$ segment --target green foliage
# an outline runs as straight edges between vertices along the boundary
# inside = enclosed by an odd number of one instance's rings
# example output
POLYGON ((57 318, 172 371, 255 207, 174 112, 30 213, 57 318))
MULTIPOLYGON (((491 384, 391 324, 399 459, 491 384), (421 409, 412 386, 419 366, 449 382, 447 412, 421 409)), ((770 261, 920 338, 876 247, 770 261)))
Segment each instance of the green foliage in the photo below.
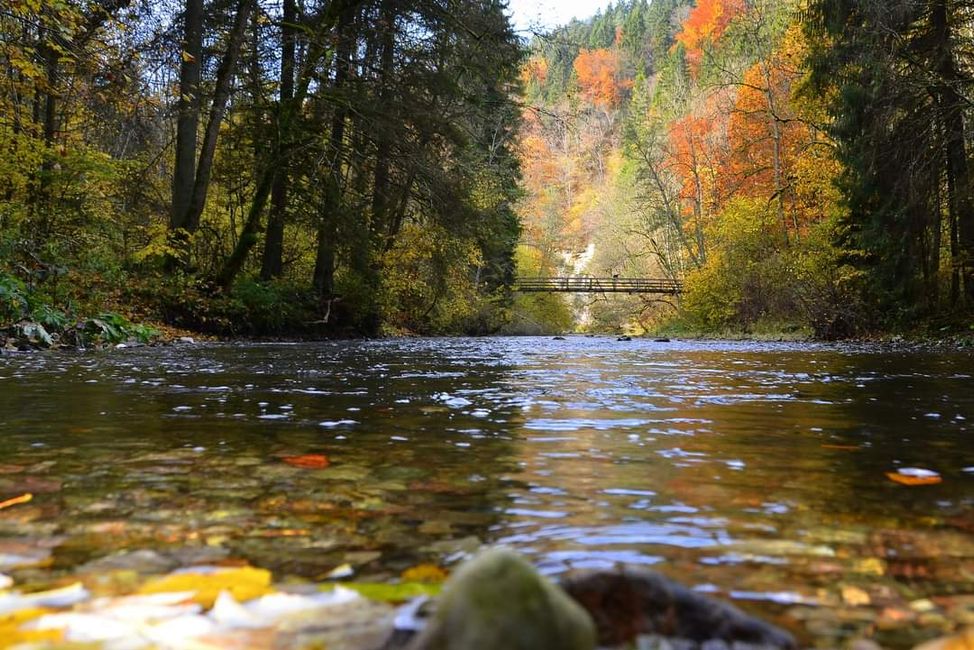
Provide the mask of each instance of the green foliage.
POLYGON ((105 312, 95 317, 84 321, 79 329, 81 330, 81 344, 85 345, 84 341, 95 342, 102 342, 112 344, 122 343, 131 339, 146 343, 159 334, 158 330, 142 325, 134 325, 126 318, 118 313, 110 312, 105 312))
MULTIPOLYGON (((574 318, 564 294, 520 293, 515 296, 511 309, 510 321, 505 325, 502 331, 507 334, 524 335, 536 335, 562 333, 570 331, 574 328, 574 318)), ((516 257, 518 275, 522 277, 531 277, 539 275, 542 270, 542 258, 537 250, 523 245, 517 248, 516 257)))
POLYGON ((397 327, 443 333, 495 326, 505 312, 518 224, 510 206, 516 195, 517 162, 512 149, 520 111, 515 102, 521 46, 500 3, 385 2, 357 3, 289 3, 299 29, 282 28, 279 21, 236 20, 235 7, 254 8, 253 3, 207 4, 202 39, 207 45, 200 103, 151 82, 161 75, 183 81, 184 39, 181 11, 158 13, 144 3, 92 3, 31 0, 0 13, 0 60, 11 77, 0 92, 0 265, 0 325, 28 317, 54 332, 64 328, 87 340, 118 341, 134 330, 103 313, 133 313, 219 334, 292 335, 374 333, 387 314, 397 327), (383 266, 388 252, 403 249, 398 240, 420 241, 428 228, 439 245, 425 248, 426 257, 383 266), (284 225, 277 262, 264 236, 269 215, 284 225), (288 45, 308 58, 292 68, 288 85, 282 70, 288 45), (171 209, 187 200, 193 191, 194 219, 171 209), (173 143, 174 117, 187 127, 173 143), (415 288, 399 271, 424 278, 415 288), (190 183, 173 183, 176 166, 190 183), (239 52, 230 43, 247 42, 239 52))
POLYGON ((410 225, 403 230, 395 246, 385 258, 384 309, 388 323, 394 328, 402 331, 435 334, 463 331, 466 324, 474 320, 488 298, 481 296, 478 287, 478 270, 482 267, 483 259, 474 244, 463 240, 441 228, 410 225))
POLYGON ((809 3, 805 28, 813 47, 808 61, 811 72, 808 92, 829 98, 830 127, 844 171, 839 186, 850 211, 835 233, 838 245, 849 253, 845 262, 864 275, 861 284, 872 310, 871 326, 886 327, 911 324, 921 317, 974 308, 974 266, 964 261, 974 259, 974 199, 972 193, 970 113, 968 99, 974 83, 967 73, 972 63, 971 13, 966 3, 950 1, 869 3, 850 0, 818 0, 809 3))
POLYGON ((851 337, 865 330, 869 324, 869 311, 865 302, 867 274, 848 261, 853 254, 835 245, 839 238, 836 232, 839 227, 837 218, 832 218, 817 225, 807 236, 798 250, 794 251, 796 292, 803 321, 811 326, 817 338, 830 340, 851 337))
POLYGON ((0 271, 0 325, 21 319, 27 313, 29 306, 25 283, 18 278, 0 271))
POLYGON ((31 315, 31 319, 51 330, 56 331, 60 331, 66 328, 71 323, 71 319, 69 315, 63 311, 47 303, 42 303, 33 309, 31 315))
POLYGON ((739 198, 732 200, 718 218, 708 237, 712 244, 706 263, 686 277, 683 307, 690 323, 707 330, 741 329, 746 331, 756 323, 767 318, 792 319, 797 316, 794 300, 794 275, 791 256, 783 253, 784 248, 775 214, 764 200, 739 198))
POLYGON ((322 330, 315 299, 311 291, 305 286, 284 280, 265 282, 247 278, 235 284, 230 292, 223 292, 191 275, 175 274, 171 276, 157 275, 142 279, 137 287, 133 289, 133 299, 151 305, 155 311, 152 315, 160 320, 191 330, 208 332, 223 336, 260 335, 312 335, 322 330))

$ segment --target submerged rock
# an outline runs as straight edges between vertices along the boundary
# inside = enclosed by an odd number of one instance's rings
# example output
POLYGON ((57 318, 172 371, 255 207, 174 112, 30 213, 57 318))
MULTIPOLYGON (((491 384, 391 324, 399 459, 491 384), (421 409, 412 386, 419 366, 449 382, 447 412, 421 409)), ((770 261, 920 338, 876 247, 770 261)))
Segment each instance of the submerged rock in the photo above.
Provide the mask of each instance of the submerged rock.
POLYGON ((646 635, 690 642, 679 647, 739 647, 739 643, 751 647, 771 649, 791 649, 796 647, 793 637, 783 630, 746 614, 729 604, 706 597, 653 572, 634 569, 624 569, 614 572, 585 573, 570 577, 562 583, 562 587, 585 608, 595 621, 600 645, 612 646, 632 642, 646 635))
POLYGON ((411 650, 591 650, 595 647, 595 630, 591 620, 584 610, 555 585, 538 573, 531 564, 512 551, 504 549, 491 549, 482 553, 461 567, 446 584, 429 625, 411 646, 411 650))

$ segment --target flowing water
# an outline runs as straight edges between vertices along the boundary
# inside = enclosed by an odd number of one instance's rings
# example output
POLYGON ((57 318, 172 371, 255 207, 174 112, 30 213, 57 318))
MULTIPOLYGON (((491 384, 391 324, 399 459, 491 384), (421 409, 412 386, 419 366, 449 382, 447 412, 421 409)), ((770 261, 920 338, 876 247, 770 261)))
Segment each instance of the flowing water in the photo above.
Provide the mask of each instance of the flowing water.
POLYGON ((229 556, 274 570, 276 579, 324 580, 335 568, 349 563, 359 580, 390 580, 417 563, 450 564, 483 544, 511 544, 549 573, 627 564, 647 566, 787 627, 809 646, 836 647, 863 635, 900 648, 974 621, 974 360, 970 354, 852 346, 707 342, 669 343, 574 337, 567 340, 498 338, 283 344, 208 345, 116 350, 107 353, 13 355, 0 359, 0 500, 30 491, 32 502, 0 510, 0 569, 22 580, 40 580, 94 570, 100 558, 125 549, 154 549, 187 563, 229 556), (886 477, 904 467, 937 471, 940 483, 909 487, 886 477))

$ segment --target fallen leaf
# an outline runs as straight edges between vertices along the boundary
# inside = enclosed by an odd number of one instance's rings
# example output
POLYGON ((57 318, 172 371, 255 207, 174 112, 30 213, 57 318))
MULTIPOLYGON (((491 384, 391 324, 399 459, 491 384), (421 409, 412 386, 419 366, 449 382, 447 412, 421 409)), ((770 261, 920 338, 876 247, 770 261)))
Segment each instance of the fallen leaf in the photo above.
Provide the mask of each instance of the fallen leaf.
POLYGON ((432 597, 438 595, 441 590, 441 586, 427 583, 406 582, 398 584, 374 583, 340 583, 340 587, 349 589, 370 600, 388 603, 402 603, 420 596, 427 596, 432 597))
POLYGON ((871 604, 871 599, 868 593, 859 587, 851 586, 845 586, 841 588, 841 593, 843 601, 848 605, 853 606, 863 606, 871 604))
POLYGON ((447 577, 447 573, 440 567, 430 564, 421 564, 416 566, 409 568, 402 572, 401 579, 405 582, 413 582, 433 584, 438 584, 444 582, 447 577))
POLYGON ((29 493, 25 493, 21 495, 0 502, 0 509, 8 508, 15 505, 22 504, 30 502, 33 498, 33 494, 29 493))
POLYGON ((327 579, 336 579, 347 578, 354 575, 354 570, 350 563, 344 563, 327 573, 325 577, 327 579))
POLYGON ((58 607, 68 607, 86 599, 91 595, 80 582, 64 587, 46 591, 23 594, 16 591, 0 595, 0 614, 4 615, 14 612, 39 608, 58 607))
POLYGON ((282 458, 284 462, 292 466, 305 469, 323 469, 331 465, 328 457, 322 454, 307 454, 295 456, 286 456, 282 458))
POLYGON ((23 624, 48 614, 51 610, 43 608, 31 608, 0 615, 0 637, 5 647, 13 646, 22 643, 58 642, 63 640, 63 633, 59 630, 32 630, 28 631, 21 628, 23 624))
POLYGON ((228 591, 237 601, 244 601, 271 593, 271 572, 247 566, 238 568, 198 567, 176 572, 148 582, 139 590, 139 594, 155 594, 167 592, 193 592, 192 600, 208 608, 212 606, 221 591, 228 591))
POLYGON ((943 481, 941 477, 937 472, 920 468, 909 468, 901 468, 895 472, 887 472, 886 475, 889 479, 900 484, 908 486, 918 486, 939 484, 943 481))

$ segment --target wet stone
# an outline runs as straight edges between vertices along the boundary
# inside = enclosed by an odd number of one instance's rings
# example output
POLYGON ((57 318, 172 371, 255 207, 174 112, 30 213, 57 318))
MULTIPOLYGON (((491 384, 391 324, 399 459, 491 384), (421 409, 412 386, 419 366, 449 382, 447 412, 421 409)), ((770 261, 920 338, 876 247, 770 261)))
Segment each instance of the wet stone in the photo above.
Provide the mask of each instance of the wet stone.
POLYGON ((168 572, 177 567, 180 563, 171 557, 165 556, 153 550, 142 549, 133 551, 125 551, 108 555, 86 563, 78 567, 77 572, 82 573, 104 573, 122 570, 130 570, 142 574, 159 574, 168 572))
POLYGON ((596 624, 601 645, 617 645, 632 641, 641 635, 655 635, 688 641, 702 645, 717 641, 728 644, 743 643, 766 648, 792 649, 797 646, 790 634, 765 622, 745 614, 732 605, 703 596, 659 574, 645 570, 625 568, 614 572, 582 573, 571 576, 562 582, 563 588, 589 612, 596 624))

